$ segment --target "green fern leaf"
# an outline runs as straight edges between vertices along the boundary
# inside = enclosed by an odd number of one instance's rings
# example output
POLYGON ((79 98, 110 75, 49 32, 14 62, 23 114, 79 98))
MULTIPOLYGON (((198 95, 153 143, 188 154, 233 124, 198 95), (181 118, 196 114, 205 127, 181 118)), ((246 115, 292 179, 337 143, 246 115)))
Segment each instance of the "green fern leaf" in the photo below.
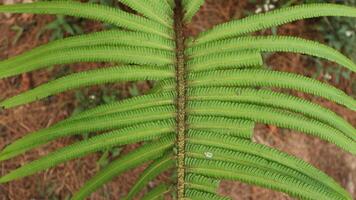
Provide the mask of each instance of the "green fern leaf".
MULTIPOLYGON (((200 155, 204 155, 204 160, 209 160, 213 159, 215 154, 218 156, 220 154, 234 151, 239 156, 232 159, 228 159, 229 162, 240 162, 247 166, 249 162, 254 168, 260 166, 261 169, 272 168, 272 172, 276 171, 280 174, 285 173, 292 175, 292 177, 299 177, 300 181, 312 181, 309 183, 320 183, 318 184, 329 191, 326 193, 342 196, 346 199, 350 199, 349 194, 333 180, 325 174, 303 161, 287 154, 260 144, 257 144, 250 141, 232 137, 230 136, 223 136, 219 134, 207 132, 188 131, 189 141, 189 145, 203 145, 195 148, 189 147, 189 150, 200 151, 200 155), (212 155, 208 157, 204 154, 208 152, 212 155), (238 160, 244 160, 243 162, 238 160), (222 150, 215 149, 217 148, 222 150)), ((199 155, 199 152, 194 154, 199 155)))
POLYGON ((187 171, 204 175, 212 177, 219 178, 242 181, 252 184, 259 185, 270 188, 282 191, 291 194, 291 195, 307 199, 315 199, 319 198, 326 199, 331 199, 333 196, 323 193, 317 189, 301 181, 273 172, 243 165, 236 164, 225 161, 220 161, 201 159, 187 159, 187 171))
MULTIPOLYGON (((218 179, 214 179, 212 178, 199 175, 195 174, 188 174, 185 179, 187 188, 197 190, 214 194, 218 192, 218 189, 220 182, 218 179)), ((189 155, 190 157, 189 145, 188 148, 187 155, 189 155)))
POLYGON ((143 200, 164 200, 164 195, 170 191, 171 189, 166 185, 162 184, 158 186, 146 194, 142 199, 143 200))
POLYGON ((251 139, 253 135, 254 124, 251 120, 234 119, 222 117, 214 116, 189 116, 188 120, 189 124, 189 128, 193 130, 199 130, 216 132, 220 134, 224 134, 247 139, 251 139))
POLYGON ((96 20, 114 25, 132 30, 155 34, 159 35, 166 38, 171 39, 172 34, 173 36, 172 28, 168 28, 153 21, 116 9, 107 6, 89 3, 81 3, 73 1, 54 1, 50 2, 40 2, 21 4, 8 5, 4 5, 0 6, 0 12, 5 13, 25 13, 66 15, 85 18, 96 20))
POLYGON ((105 131, 112 130, 129 126, 133 126, 140 123, 145 127, 144 123, 153 122, 160 123, 157 121, 173 119, 175 116, 173 106, 162 106, 160 107, 155 107, 119 113, 86 119, 69 121, 70 122, 64 122, 43 130, 29 134, 11 144, 1 151, 0 156, 0 160, 5 160, 13 157, 26 151, 61 137, 97 131, 105 131))
POLYGON ((353 110, 356 110, 356 102, 353 98, 348 96, 342 91, 333 87, 310 78, 290 73, 280 72, 265 70, 227 70, 223 71, 217 71, 198 73, 191 73, 189 77, 189 83, 191 87, 224 86, 254 87, 276 87, 297 90, 325 98, 345 106, 353 110))
POLYGON ((139 179, 140 180, 137 180, 135 184, 127 195, 123 200, 130 200, 144 188, 147 184, 147 183, 160 174, 165 171, 173 167, 174 165, 174 159, 172 155, 166 155, 159 159, 158 159, 151 164, 145 170, 141 175, 139 179))
POLYGON ((166 2, 172 10, 175 8, 175 4, 174 0, 165 0, 165 4, 166 2))
POLYGON ((138 110, 144 108, 169 105, 174 105, 174 99, 176 96, 174 92, 168 92, 166 93, 150 94, 131 98, 116 102, 102 105, 92 109, 86 110, 74 116, 73 116, 66 120, 67 121, 101 116, 132 110, 138 110))
MULTIPOLYGON (((283 175, 287 177, 291 177, 302 182, 305 182, 314 187, 324 191, 335 198, 339 198, 340 194, 332 188, 319 181, 313 177, 307 176, 309 174, 301 173, 293 169, 279 163, 274 162, 254 155, 244 153, 237 151, 227 150, 222 148, 218 148, 201 145, 193 145, 189 144, 187 154, 189 158, 202 159, 212 159, 216 161, 226 161, 235 164, 242 165, 259 169, 277 173, 283 175), (211 155, 209 158, 205 155, 211 155)), ((347 194, 344 191, 341 195, 347 194)))
POLYGON ((263 64, 263 60, 261 54, 257 52, 251 51, 245 52, 217 53, 212 56, 211 55, 207 56, 197 57, 199 58, 193 58, 187 61, 187 70, 192 72, 203 71, 210 71, 218 69, 220 70, 225 69, 251 68, 260 68, 263 64))
POLYGON ((276 125, 280 127, 296 130, 316 136, 333 143, 351 153, 356 154, 356 142, 352 140, 339 131, 323 123, 298 115, 286 112, 281 110, 263 106, 253 105, 240 103, 236 104, 236 103, 213 101, 206 101, 202 102, 190 102, 189 107, 189 114, 203 116, 219 116, 233 118, 241 118, 251 120, 256 122, 276 125))
POLYGON ((236 36, 244 35, 253 32, 284 24, 297 20, 325 16, 337 16, 352 17, 356 17, 356 8, 340 5, 322 3, 324 4, 309 4, 285 8, 276 10, 263 14, 254 15, 240 20, 235 20, 219 25, 208 31, 204 32, 198 36, 198 38, 194 40, 194 44, 202 44, 211 41, 223 39, 236 36))
POLYGON ((126 0, 118 0, 122 3, 130 7, 140 13, 141 13, 148 18, 158 22, 167 27, 170 28, 173 26, 172 12, 168 13, 166 12, 170 10, 163 6, 166 4, 156 3, 152 2, 154 1, 126 0))
POLYGON ((199 190, 191 189, 187 189, 186 194, 186 195, 189 199, 200 200, 207 200, 205 199, 214 200, 231 200, 230 198, 218 196, 218 195, 201 191, 199 190))
POLYGON ((342 54, 335 50, 329 47, 314 41, 310 41, 303 39, 294 37, 280 36, 253 36, 249 37, 241 37, 206 43, 202 45, 194 46, 186 50, 186 54, 191 58, 195 58, 198 57, 202 59, 205 58, 201 56, 214 57, 218 51, 219 53, 224 52, 254 50, 261 52, 290 52, 301 53, 309 55, 315 56, 333 61, 355 72, 356 72, 356 64, 342 54))
POLYGON ((159 141, 152 143, 147 144, 141 147, 119 159, 115 160, 91 179, 76 193, 72 199, 75 200, 85 199, 90 193, 94 191, 99 187, 109 181, 116 176, 131 168, 135 167, 138 165, 153 159, 158 158, 164 154, 169 148, 172 148, 174 139, 172 136, 167 138, 163 138, 159 141))
POLYGON ((199 9, 205 2, 205 0, 182 0, 182 4, 184 8, 185 13, 184 16, 183 20, 186 22, 190 22, 195 14, 196 14, 199 9))
POLYGON ((88 154, 112 148, 118 146, 140 142, 160 138, 174 133, 174 128, 171 122, 169 123, 165 122, 163 127, 161 123, 153 123, 147 124, 143 127, 132 127, 108 133, 102 134, 81 142, 76 143, 67 147, 65 147, 48 155, 33 162, 27 164, 23 166, 0 178, 0 183, 3 183, 26 176, 33 174, 37 172, 57 165, 66 161, 84 156, 88 154))
POLYGON ((292 89, 328 99, 356 111, 356 101, 342 91, 324 83, 300 75, 263 69, 262 52, 287 52, 300 53, 327 59, 356 72, 356 66, 354 62, 333 49, 321 44, 303 39, 284 36, 246 36, 253 32, 301 19, 324 16, 341 16, 356 17, 356 8, 330 4, 311 4, 281 9, 221 24, 199 35, 194 39, 189 39, 189 32, 186 28, 205 0, 118 0, 133 10, 134 14, 110 6, 72 1, 51 1, 0 6, 0 12, 46 14, 58 14, 91 19, 117 26, 113 30, 72 37, 49 43, 22 54, 0 62, 0 79, 58 64, 67 64, 81 62, 108 62, 110 67, 72 74, 55 80, 1 102, 0 107, 9 108, 72 89, 99 84, 127 81, 153 80, 158 82, 148 94, 96 107, 73 116, 50 127, 28 134, 5 147, 0 153, 0 161, 9 159, 34 148, 59 138, 96 132, 95 136, 60 149, 11 171, 0 178, 0 184, 36 173, 72 159, 129 144, 143 143, 140 147, 116 159, 90 179, 72 199, 84 199, 97 189, 125 171, 147 163, 147 168, 124 199, 132 199, 155 177, 173 168, 172 181, 157 186, 146 193, 142 200, 162 200, 171 194, 179 200, 205 199, 228 200, 218 194, 219 182, 225 179, 236 180, 277 190, 302 199, 352 200, 351 196, 336 182, 325 174, 302 160, 266 146, 252 142, 254 128, 256 123, 270 124, 316 136, 335 144, 346 151, 356 154, 356 132, 354 127, 344 119, 326 108, 301 98, 270 90, 270 88, 292 89))
POLYGON ((90 86, 99 84, 120 82, 125 81, 153 80, 159 80, 175 76, 171 70, 140 66, 120 66, 118 67, 113 67, 95 70, 72 74, 58 79, 42 85, 34 89, 28 91, 19 95, 15 96, 0 103, 0 105, 6 108, 10 108, 16 106, 27 103, 47 97, 51 95, 60 93, 69 90, 86 86, 90 86))
POLYGON ((221 87, 209 87, 207 88, 195 88, 189 90, 188 95, 189 100, 194 101, 221 101, 253 104, 273 107, 291 111, 301 114, 303 114, 314 119, 327 124, 337 129, 355 141, 356 141, 356 131, 353 126, 346 121, 344 119, 328 109, 304 99, 268 90, 258 89, 233 88, 221 87))
POLYGON ((10 66, 8 66, 6 62, 4 64, 0 63, 0 78, 3 78, 46 67, 58 64, 67 64, 79 62, 118 62, 130 64, 139 64, 146 65, 163 66, 173 64, 172 61, 174 54, 171 52, 153 49, 137 47, 123 46, 118 47, 116 46, 94 46, 92 47, 81 47, 63 50, 55 50, 47 53, 45 57, 36 57, 30 60, 25 60, 15 64, 21 66, 13 68, 10 66), (138 55, 141 59, 137 60, 138 55), (122 56, 115 56, 120 55, 122 56))
POLYGON ((0 62, 0 70, 4 70, 7 68, 15 69, 16 68, 21 68, 21 65, 34 59, 37 57, 46 57, 48 52, 71 49, 80 47, 99 46, 106 46, 110 45, 115 46, 122 46, 143 47, 170 51, 170 50, 174 49, 174 42, 170 40, 162 38, 156 35, 136 32, 116 30, 111 30, 109 31, 96 32, 90 34, 70 37, 63 39, 54 41, 24 53, 18 56, 13 57, 7 60, 0 62))

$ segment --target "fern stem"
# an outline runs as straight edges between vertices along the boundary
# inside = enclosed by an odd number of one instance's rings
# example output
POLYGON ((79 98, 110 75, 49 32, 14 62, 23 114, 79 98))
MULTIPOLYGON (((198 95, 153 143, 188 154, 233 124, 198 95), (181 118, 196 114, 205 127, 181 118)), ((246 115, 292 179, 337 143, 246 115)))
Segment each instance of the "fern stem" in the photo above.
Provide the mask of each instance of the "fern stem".
POLYGON ((177 123, 177 195, 178 199, 183 199, 185 192, 185 164, 184 166, 185 158, 185 144, 186 122, 186 71, 184 51, 185 50, 183 28, 184 30, 183 19, 183 8, 180 0, 175 0, 175 8, 174 13, 176 41, 176 79, 177 83, 176 87, 177 95, 177 119, 176 117, 177 123))

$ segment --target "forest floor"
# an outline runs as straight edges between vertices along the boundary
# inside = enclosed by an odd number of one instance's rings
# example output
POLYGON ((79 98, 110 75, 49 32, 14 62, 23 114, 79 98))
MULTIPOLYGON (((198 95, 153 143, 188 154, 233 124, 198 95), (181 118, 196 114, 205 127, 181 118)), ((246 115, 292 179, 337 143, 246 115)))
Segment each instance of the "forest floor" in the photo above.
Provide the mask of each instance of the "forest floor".
MULTIPOLYGON (((0 149, 14 140, 39 129, 47 127, 69 116, 74 112, 113 99, 122 99, 147 92, 151 86, 151 82, 139 82, 123 84, 110 84, 103 87, 91 87, 78 92, 70 91, 37 102, 0 112, 0 149)), ((333 145, 303 134, 277 128, 273 126, 258 125, 255 130, 254 141, 285 151, 309 162, 332 177, 352 194, 356 199, 356 158, 333 145)), ((66 163, 32 176, 6 184, 0 185, 0 200, 66 200, 100 169, 101 165, 98 161, 102 156, 98 153, 66 163)), ((0 15, 0 61, 50 41, 54 31, 42 31, 46 25, 57 18, 50 16, 43 16, 27 14, 6 15, 0 15)), ((265 56, 267 67, 277 70, 291 72, 317 78, 341 89, 350 95, 355 96, 355 73, 349 78, 341 77, 338 81, 334 76, 325 81, 325 74, 321 73, 314 67, 316 63, 312 58, 298 54, 280 53, 265 56)), ((246 16, 246 10, 254 12, 256 5, 244 0, 208 0, 188 28, 190 33, 194 35, 208 29, 217 24, 246 16)), ((25 91, 55 78, 71 72, 76 72, 100 67, 100 64, 89 63, 66 66, 60 66, 28 73, 22 75, 0 80, 0 100, 25 91)), ((282 193, 237 182, 223 181, 220 190, 221 194, 231 197, 235 200, 278 200, 293 199, 282 193)), ((115 179, 93 194, 90 199, 95 200, 113 200, 120 199, 120 195, 127 193, 145 166, 141 166, 115 179)), ((59 148, 63 147, 83 138, 78 136, 61 139, 0 164, 1 175, 26 163, 59 148)), ((306 20, 289 24, 281 27, 276 30, 280 35, 290 35, 324 42, 322 36, 314 27, 320 20, 306 20)), ((301 93, 294 92, 293 94, 313 101, 329 108, 344 117, 355 126, 356 122, 356 115, 351 111, 327 101, 301 93)), ((74 20, 86 33, 103 29, 103 26, 95 22, 83 20, 74 20)), ((158 182, 167 180, 167 176, 163 175, 150 185, 155 186, 158 182)), ((123 149, 121 153, 128 152, 137 146, 131 145, 123 149)), ((322 62, 331 68, 337 66, 332 63, 322 62)), ((271 34, 271 30, 267 30, 258 34, 271 34)))

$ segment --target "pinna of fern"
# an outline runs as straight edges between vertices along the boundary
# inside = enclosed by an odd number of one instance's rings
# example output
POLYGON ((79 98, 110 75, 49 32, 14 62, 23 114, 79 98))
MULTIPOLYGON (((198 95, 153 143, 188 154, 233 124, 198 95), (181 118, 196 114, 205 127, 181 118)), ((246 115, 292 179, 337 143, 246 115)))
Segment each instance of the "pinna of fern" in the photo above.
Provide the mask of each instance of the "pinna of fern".
POLYGON ((6 109, 32 102, 65 91, 94 85, 127 81, 150 80, 158 81, 156 87, 148 94, 100 106, 80 113, 50 127, 28 134, 5 147, 0 153, 0 160, 4 161, 59 138, 99 131, 100 134, 60 149, 10 172, 0 178, 2 184, 23 177, 31 175, 69 160, 120 146, 142 142, 142 146, 131 152, 118 158, 97 173, 71 199, 84 199, 113 178, 144 163, 149 165, 124 199, 132 199, 145 188, 148 183, 160 174, 168 171, 172 172, 172 182, 157 186, 147 193, 143 199, 158 199, 170 194, 179 199, 209 199, 224 200, 229 198, 220 196, 217 191, 221 179, 236 180, 277 190, 301 199, 353 199, 337 182, 324 173, 300 159, 264 145, 254 143, 252 139, 255 123, 271 124, 309 134, 330 142, 355 155, 356 151, 356 130, 350 123, 328 109, 304 99, 287 94, 270 90, 274 88, 291 89, 321 97, 356 111, 356 101, 339 89, 304 76, 264 69, 262 56, 263 52, 294 52, 327 59, 356 72, 356 65, 353 61, 331 48, 319 43, 289 36, 252 36, 251 33, 297 20, 325 16, 356 17, 356 8, 330 4, 312 4, 290 7, 221 24, 193 38, 184 38, 184 28, 203 4, 204 0, 170 0, 156 1, 134 0, 119 0, 136 11, 137 15, 112 7, 97 4, 72 1, 56 1, 0 6, 0 12, 14 13, 59 14, 90 19, 114 25, 116 29, 71 37, 49 43, 19 55, 0 62, 0 79, 58 64, 85 62, 104 62, 117 63, 112 66, 65 76, 13 97, 3 100, 0 105, 6 109))

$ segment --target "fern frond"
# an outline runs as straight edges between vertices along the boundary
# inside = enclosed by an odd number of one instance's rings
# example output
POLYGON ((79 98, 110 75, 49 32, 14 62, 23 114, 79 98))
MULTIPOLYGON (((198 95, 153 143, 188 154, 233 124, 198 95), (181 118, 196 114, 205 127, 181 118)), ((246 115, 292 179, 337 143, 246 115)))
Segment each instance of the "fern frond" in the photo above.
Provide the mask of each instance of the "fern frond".
POLYGON ((238 163, 248 166, 265 170, 270 169, 269 172, 276 172, 285 176, 305 182, 306 185, 313 185, 322 189, 325 193, 332 194, 335 196, 344 197, 343 199, 350 199, 349 194, 332 179, 322 172, 309 164, 300 159, 264 145, 258 144, 247 140, 243 140, 229 136, 225 136, 210 132, 204 132, 188 131, 189 140, 188 153, 198 158, 204 158, 205 160, 209 160, 213 159, 219 161, 219 156, 223 156, 227 162, 238 163), (208 151, 211 156, 207 158, 204 154, 208 151))
POLYGON ((73 200, 79 200, 84 199, 94 191, 113 178, 130 169, 136 167, 136 166, 148 161, 161 157, 168 149, 173 147, 174 137, 165 137, 167 138, 162 138, 158 141, 147 144, 139 148, 128 154, 123 157, 116 160, 111 163, 92 178, 74 195, 73 200))
POLYGON ((217 87, 208 87, 206 88, 193 88, 188 91, 188 100, 193 101, 208 101, 212 100, 217 101, 223 101, 244 103, 261 105, 273 107, 291 111, 298 113, 303 114, 314 119, 325 123, 337 129, 355 141, 356 141, 356 132, 355 128, 341 117, 336 114, 330 110, 304 99, 297 97, 281 93, 263 89, 241 88, 217 87))
POLYGON ((215 101, 206 101, 202 102, 189 102, 189 114, 203 116, 217 116, 246 119, 261 123, 272 124, 281 127, 295 130, 315 136, 335 144, 341 148, 354 154, 356 154, 356 142, 345 135, 336 129, 318 121, 278 109, 271 108, 266 106, 262 106, 239 103, 235 103, 215 101))
POLYGON ((213 200, 231 200, 231 199, 226 197, 222 197, 212 193, 205 192, 200 190, 190 189, 186 189, 186 198, 187 196, 189 200, 208 200, 206 199, 213 200))
POLYGON ((263 186, 263 187, 275 189, 303 199, 311 199, 315 200, 320 199, 327 199, 331 200, 336 198, 318 190, 318 188, 313 187, 306 183, 287 176, 284 176, 278 173, 247 166, 239 164, 235 164, 230 162, 224 161, 220 161, 201 159, 194 159, 190 158, 186 161, 187 167, 187 171, 207 176, 245 182, 250 184, 263 186))
POLYGON ((169 28, 173 28, 173 20, 172 18, 173 14, 172 10, 166 10, 165 11, 166 7, 161 6, 165 4, 159 3, 155 3, 152 1, 132 0, 118 0, 122 3, 130 7, 144 16, 157 22, 169 28), (167 12, 167 11, 171 11, 172 12, 167 12))
POLYGON ((187 149, 187 157, 199 159, 212 159, 216 161, 225 161, 236 164, 245 166, 252 167, 263 170, 277 173, 287 177, 292 177, 297 180, 304 182, 320 190, 323 190, 332 195, 337 197, 338 196, 344 195, 344 193, 340 194, 332 188, 324 184, 316 179, 316 177, 311 177, 306 174, 297 171, 282 164, 271 161, 257 156, 227 149, 212 147, 201 145, 193 145, 189 144, 187 149), (206 155, 207 154, 211 155, 211 157, 207 158, 206 155))
POLYGON ((356 72, 356 64, 350 59, 333 49, 322 44, 299 38, 283 36, 247 36, 251 33, 297 20, 325 16, 356 17, 356 8, 330 4, 310 4, 277 10, 218 25, 190 40, 187 26, 202 5, 205 0, 118 0, 123 4, 133 9, 135 14, 113 7, 77 1, 42 1, 26 4, 0 5, 0 13, 58 14, 90 19, 116 26, 113 30, 72 37, 49 43, 22 54, 0 62, 0 79, 58 64, 67 64, 81 62, 110 62, 110 67, 72 74, 49 82, 38 87, 0 102, 0 109, 14 107, 69 90, 93 85, 126 81, 151 80, 158 82, 149 94, 104 105, 85 111, 47 128, 35 131, 11 143, 0 152, 0 161, 6 160, 39 146, 63 137, 94 133, 92 137, 59 149, 17 168, 0 178, 0 184, 30 175, 68 161, 93 153, 140 142, 141 146, 114 160, 95 175, 74 195, 73 200, 85 199, 97 189, 126 171, 146 163, 146 168, 124 199, 133 200, 151 180, 175 167, 172 177, 177 181, 169 181, 169 185, 161 184, 146 193, 142 200, 162 200, 170 193, 179 200, 230 200, 218 194, 219 182, 224 179, 236 180, 277 190, 302 199, 351 200, 351 196, 336 182, 324 173, 300 159, 264 145, 252 142, 254 128, 257 123, 270 124, 315 136, 332 143, 354 155, 356 154, 356 129, 344 119, 330 110, 304 99, 279 92, 272 91, 271 88, 291 89, 325 98, 356 111, 356 100, 337 88, 310 78, 295 74, 263 69, 263 52, 288 52, 305 54, 329 60, 356 72))
POLYGON ((205 2, 205 0, 182 0, 182 3, 184 10, 185 13, 184 14, 183 20, 186 22, 190 22, 195 14, 197 13, 199 9, 205 2))
POLYGON ((75 73, 55 80, 37 87, 37 88, 30 90, 26 92, 10 98, 0 103, 0 107, 10 108, 16 106, 35 101, 51 95, 60 93, 65 91, 74 89, 86 86, 90 86, 99 84, 120 82, 125 81, 154 80, 159 80, 164 79, 170 77, 174 77, 174 74, 171 70, 154 67, 138 66, 119 66, 117 67, 112 67, 101 69, 87 71, 79 73, 75 73))
POLYGON ((334 87, 311 78, 291 73, 281 72, 266 70, 226 70, 222 71, 218 71, 198 73, 189 73, 189 83, 191 87, 210 86, 228 86, 251 87, 276 87, 296 90, 325 98, 345 106, 353 110, 356 110, 356 101, 351 97, 347 95, 342 91, 334 87))
POLYGON ((38 57, 43 57, 47 56, 47 53, 56 50, 62 50, 75 48, 79 47, 100 46, 105 46, 109 45, 116 46, 124 45, 122 46, 143 47, 172 51, 175 45, 173 41, 151 34, 136 32, 117 30, 110 30, 108 31, 102 31, 84 35, 70 37, 63 39, 54 41, 36 48, 17 56, 8 59, 0 62, 0 70, 7 68, 11 65, 11 69, 17 68, 21 68, 21 64, 32 60, 38 57))
MULTIPOLYGON (((217 191, 220 183, 220 180, 195 174, 189 172, 185 178, 187 188, 198 190, 214 194, 215 193, 219 192, 217 191)), ((189 153, 187 150, 187 154, 189 157, 189 153)))
POLYGON ((155 94, 170 92, 175 92, 176 84, 175 79, 170 78, 172 79, 167 79, 159 81, 150 91, 150 93, 155 94))
POLYGON ((30 60, 25 60, 15 64, 20 66, 13 68, 4 61, 4 63, 0 62, 0 78, 3 78, 46 67, 58 64, 67 64, 81 62, 117 62, 129 64, 137 64, 159 66, 172 65, 174 56, 172 52, 154 49, 140 47, 120 46, 94 46, 92 47, 81 47, 63 50, 61 49, 48 52, 45 57, 36 57, 30 60), (140 59, 136 58, 140 57, 140 59))
POLYGON ((135 184, 127 195, 123 200, 130 200, 144 188, 147 184, 150 181, 165 171, 171 168, 175 165, 175 161, 173 156, 169 154, 164 156, 163 157, 156 160, 151 164, 145 170, 140 176, 140 177, 135 183, 135 184))
POLYGON ((164 0, 171 8, 173 10, 175 8, 175 4, 174 0, 164 0))
MULTIPOLYGON (((166 0, 162 0, 164 1, 151 1, 152 4, 154 8, 159 7, 160 7, 159 9, 163 11, 164 11, 165 14, 172 18, 174 17, 174 9, 173 11, 174 7, 170 5, 172 4, 170 3, 166 0)), ((172 23, 172 27, 174 23, 174 19, 172 23)))
POLYGON ((145 195, 142 199, 143 200, 162 200, 164 199, 164 195, 170 191, 171 191, 171 188, 164 184, 162 184, 158 186, 153 189, 145 195))
POLYGON ((66 121, 75 120, 86 118, 102 116, 111 114, 121 112, 132 110, 136 110, 144 108, 160 106, 169 105, 174 105, 174 99, 177 95, 173 92, 168 92, 166 93, 161 93, 149 94, 135 97, 126 99, 108 104, 106 104, 90 109, 84 111, 67 119, 66 121))
POLYGON ((190 72, 205 71, 210 71, 218 69, 225 69, 248 68, 260 68, 263 64, 263 60, 261 54, 256 51, 247 51, 243 52, 235 52, 215 53, 214 55, 204 56, 196 58, 193 58, 187 61, 187 68, 190 72))
POLYGON ((326 59, 337 63, 355 72, 356 72, 356 64, 345 56, 336 50, 332 48, 317 42, 306 40, 301 38, 284 36, 252 36, 250 37, 241 37, 205 43, 206 44, 191 47, 186 50, 186 54, 191 58, 201 57, 204 56, 208 57, 208 56, 212 57, 212 54, 234 51, 240 51, 253 50, 261 52, 287 52, 300 53, 314 56, 326 59))
POLYGON ((0 160, 6 160, 38 146, 61 137, 63 137, 97 131, 108 131, 130 126, 134 126, 141 123, 143 127, 149 128, 145 123, 152 122, 160 123, 157 121, 174 119, 175 115, 174 110, 174 106, 158 106, 148 108, 112 114, 103 116, 77 120, 61 123, 59 123, 49 128, 40 130, 29 134, 5 147, 0 154, 0 160))
POLYGON ((32 162, 25 165, 19 168, 0 178, 0 183, 4 183, 16 179, 31 175, 35 173, 49 168, 57 165, 66 161, 84 156, 88 154, 112 148, 118 146, 129 144, 161 138, 168 135, 168 134, 173 135, 174 131, 174 127, 172 122, 166 122, 154 123, 146 124, 144 128, 140 127, 128 128, 117 131, 112 132, 99 135, 91 138, 60 149, 44 157, 32 162))
POLYGON ((115 8, 102 5, 98 4, 88 3, 81 3, 73 1, 54 1, 50 2, 43 2, 27 3, 8 5, 4 5, 0 6, 0 12, 5 13, 22 13, 45 14, 57 14, 78 17, 86 18, 103 22, 132 30, 160 35, 161 36, 170 39, 172 38, 173 32, 172 28, 168 28, 156 22, 123 11, 115 8))
POLYGON ((219 25, 208 31, 201 33, 193 42, 196 44, 202 44, 211 41, 223 39, 231 37, 243 35, 257 31, 280 25, 288 23, 293 21, 310 18, 326 16, 356 17, 356 8, 341 5, 331 4, 321 3, 323 4, 309 4, 283 8, 266 13, 262 14, 255 15, 239 20, 235 20, 225 23, 219 25))
POLYGON ((188 119, 188 123, 189 123, 188 127, 193 130, 202 130, 216 132, 221 134, 225 134, 233 136, 247 139, 251 139, 253 135, 254 123, 254 122, 248 120, 236 119, 227 118, 223 117, 211 116, 189 116, 188 119))

